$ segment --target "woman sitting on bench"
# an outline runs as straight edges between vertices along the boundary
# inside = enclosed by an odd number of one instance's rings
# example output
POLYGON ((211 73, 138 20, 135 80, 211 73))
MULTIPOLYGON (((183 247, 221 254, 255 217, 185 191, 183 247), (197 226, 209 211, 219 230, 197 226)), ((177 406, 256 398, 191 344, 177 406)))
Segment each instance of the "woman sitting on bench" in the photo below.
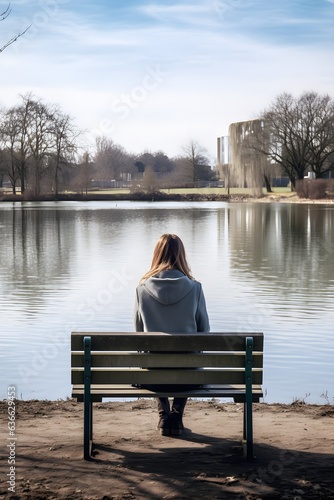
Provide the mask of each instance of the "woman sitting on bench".
MULTIPOLYGON (((192 277, 186 258, 184 246, 180 238, 174 234, 164 234, 159 239, 155 247, 150 269, 142 278, 136 290, 135 328, 137 332, 156 332, 181 333, 209 332, 210 328, 204 295, 201 284, 192 277)), ((171 434, 175 436, 181 435, 184 428, 182 420, 184 409, 188 398, 175 397, 170 406, 169 398, 157 398, 159 415, 158 430, 164 436, 171 434)), ((164 385, 145 386, 148 390, 185 390, 193 388, 189 384, 176 386, 164 385)))

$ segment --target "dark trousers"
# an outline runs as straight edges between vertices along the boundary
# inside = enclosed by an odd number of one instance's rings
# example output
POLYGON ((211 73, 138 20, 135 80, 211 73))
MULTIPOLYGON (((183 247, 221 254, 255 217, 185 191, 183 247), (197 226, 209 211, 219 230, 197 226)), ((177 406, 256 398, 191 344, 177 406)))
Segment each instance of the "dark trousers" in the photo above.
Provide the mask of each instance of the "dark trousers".
POLYGON ((165 413, 165 414, 169 415, 172 413, 177 413, 181 415, 182 416, 187 402, 187 398, 174 398, 172 402, 172 407, 170 407, 170 402, 168 398, 164 398, 157 398, 158 408, 159 414, 161 415, 165 413))
MULTIPOLYGON (((166 396, 165 398, 157 398, 158 406, 158 410, 160 415, 164 413, 168 415, 172 413, 178 413, 182 416, 187 402, 187 398, 178 397, 174 397, 171 408, 169 400, 166 396)), ((149 390, 158 391, 162 391, 169 390, 177 392, 178 391, 196 389, 201 386, 197 385, 188 385, 181 386, 183 385, 148 385, 144 387, 149 390)))

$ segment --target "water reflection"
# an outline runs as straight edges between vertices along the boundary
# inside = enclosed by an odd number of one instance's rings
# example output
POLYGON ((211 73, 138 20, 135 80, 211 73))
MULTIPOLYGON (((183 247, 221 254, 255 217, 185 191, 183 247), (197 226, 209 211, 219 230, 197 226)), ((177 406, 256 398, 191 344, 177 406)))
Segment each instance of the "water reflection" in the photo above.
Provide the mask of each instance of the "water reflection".
POLYGON ((247 204, 236 208, 232 207, 229 211, 229 234, 231 253, 231 267, 239 279, 246 279, 250 276, 255 277, 258 282, 258 286, 266 288, 269 293, 274 293, 284 298, 292 298, 300 303, 301 307, 316 298, 319 291, 322 295, 322 300, 326 303, 330 297, 326 295, 326 290, 332 290, 334 279, 333 254, 334 242, 333 219, 333 211, 324 206, 279 204, 247 204))
POLYGON ((333 363, 334 275, 332 261, 334 208, 322 205, 193 203, 164 203, 99 202, 95 203, 45 203, 0 204, 0 303, 2 323, 1 382, 0 395, 5 398, 7 384, 16 384, 23 397, 55 398, 68 396, 70 392, 69 367, 69 332, 74 329, 115 330, 133 330, 134 290, 142 274, 148 269, 156 240, 163 232, 176 232, 183 239, 194 276, 204 284, 212 331, 265 331, 265 388, 268 394, 267 400, 288 402, 311 391, 313 402, 318 402, 321 393, 332 389, 327 385, 334 375, 333 363))

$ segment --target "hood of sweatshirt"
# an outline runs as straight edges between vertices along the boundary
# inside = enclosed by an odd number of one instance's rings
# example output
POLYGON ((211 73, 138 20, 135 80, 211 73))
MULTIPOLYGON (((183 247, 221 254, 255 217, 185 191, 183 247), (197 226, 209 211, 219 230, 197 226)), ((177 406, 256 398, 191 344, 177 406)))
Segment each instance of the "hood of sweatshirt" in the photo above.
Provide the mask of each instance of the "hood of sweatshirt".
POLYGON ((164 305, 169 305, 177 303, 185 297, 195 285, 195 281, 190 279, 181 272, 177 270, 167 270, 161 272, 157 275, 148 279, 142 286, 147 292, 151 296, 160 303, 164 305))

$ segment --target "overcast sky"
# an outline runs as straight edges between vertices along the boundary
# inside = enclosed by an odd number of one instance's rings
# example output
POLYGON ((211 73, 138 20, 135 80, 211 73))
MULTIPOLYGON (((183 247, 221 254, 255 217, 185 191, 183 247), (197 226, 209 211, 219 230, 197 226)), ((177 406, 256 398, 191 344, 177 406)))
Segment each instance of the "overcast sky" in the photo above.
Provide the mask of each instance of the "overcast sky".
MULTIPOLYGON (((197 0, 173 2, 100 0, 11 0, 11 15, 0 24, 0 46, 19 31, 30 25, 28 32, 0 55, 0 106, 8 107, 19 102, 19 95, 30 92, 50 103, 58 103, 64 112, 71 115, 79 128, 90 130, 87 139, 92 144, 95 136, 106 135, 132 153, 162 150, 169 156, 180 155, 190 140, 196 140, 207 149, 212 162, 216 157, 216 138, 227 134, 230 123, 255 118, 280 93, 286 91, 297 96, 308 90, 334 95, 334 0, 197 0)), ((0 5, 0 12, 8 6, 4 0, 0 5)))

